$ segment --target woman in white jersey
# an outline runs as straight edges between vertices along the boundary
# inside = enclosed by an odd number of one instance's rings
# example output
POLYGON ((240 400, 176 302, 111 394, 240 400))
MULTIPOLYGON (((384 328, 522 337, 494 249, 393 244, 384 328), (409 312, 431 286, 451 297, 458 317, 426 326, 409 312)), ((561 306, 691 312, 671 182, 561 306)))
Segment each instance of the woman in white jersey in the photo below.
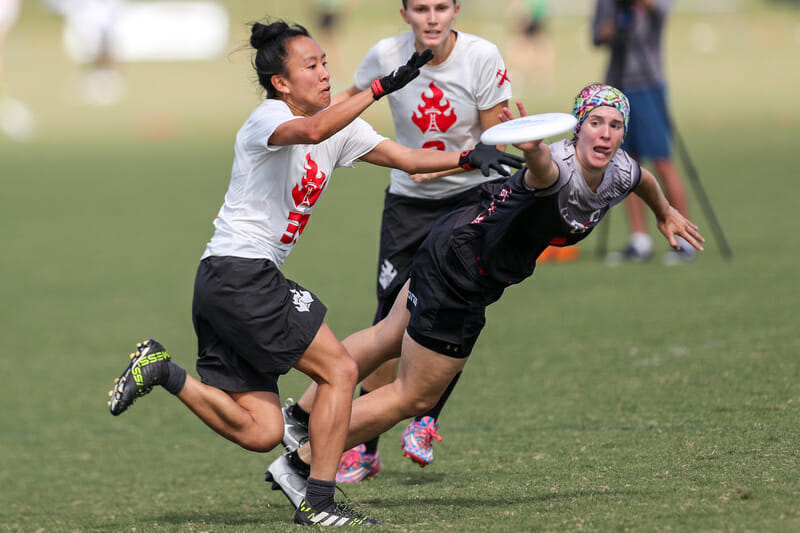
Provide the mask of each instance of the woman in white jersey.
MULTIPOLYGON (((679 248, 677 237, 684 238, 700 251, 703 240, 694 225, 669 204, 651 173, 641 168, 628 154, 619 149, 628 125, 629 107, 626 96, 609 85, 595 84, 584 88, 575 99, 574 111, 577 121, 574 138, 547 145, 539 141, 515 144, 523 151, 527 166, 507 179, 483 183, 484 199, 450 213, 438 221, 414 258, 411 275, 388 317, 370 328, 351 335, 344 342, 363 374, 401 352, 400 373, 394 382, 354 400, 347 445, 360 443, 384 432, 403 419, 417 415, 433 405, 457 373, 462 370, 485 322, 485 307, 499 299, 507 287, 532 276, 538 256, 548 245, 565 246, 575 244, 587 236, 608 210, 633 192, 644 200, 657 217, 658 226, 673 248, 679 248)), ((310 447, 305 443, 295 453, 302 462, 310 460, 310 447)), ((292 482, 302 486, 302 475, 294 471, 292 482)), ((504 109, 504 119, 513 118, 509 110, 504 109)))
MULTIPOLYGON (((388 96, 398 143, 408 147, 455 151, 465 150, 478 143, 482 131, 498 123, 498 116, 512 94, 506 67, 497 46, 482 38, 452 29, 461 6, 457 0, 404 0, 400 15, 410 27, 410 32, 381 40, 370 49, 354 76, 355 84, 336 98, 349 97, 368 87, 372 79, 384 75, 415 51, 431 49, 435 55, 420 75, 401 92, 388 96)), ((411 177, 401 169, 392 169, 382 215, 376 289, 378 302, 374 323, 386 317, 409 274, 413 256, 437 220, 448 212, 479 199, 481 183, 501 177, 496 172, 486 177, 475 171, 453 170, 434 175, 411 177)), ((423 467, 433 460, 432 439, 441 439, 436 432, 440 412, 458 378, 451 385, 431 410, 416 417, 402 434, 403 454, 423 467)), ((357 482, 376 474, 380 468, 377 437, 348 451, 342 458, 337 478, 338 482, 357 482)), ((303 398, 285 409, 286 426, 284 445, 297 447, 293 434, 303 435, 311 398, 303 398)), ((391 382, 397 373, 397 359, 383 365, 362 382, 360 394, 365 394, 391 382)))
MULTIPOLYGON (((334 167, 351 166, 357 159, 412 172, 432 172, 461 165, 502 168, 502 164, 518 165, 508 154, 481 145, 464 154, 409 149, 379 135, 357 116, 377 99, 403 87, 416 76, 431 54, 414 54, 405 66, 373 82, 369 88, 334 106, 330 106, 330 84, 323 51, 303 27, 279 22, 253 25, 250 41, 255 51, 254 67, 268 97, 253 112, 237 134, 230 186, 214 223, 215 229, 197 271, 193 304, 193 319, 198 341, 197 370, 203 381, 197 381, 172 361, 161 344, 151 339, 141 343, 111 393, 110 410, 116 416, 157 384, 174 394, 216 432, 250 451, 268 452, 282 440, 283 424, 277 385, 278 376, 295 367, 318 383, 318 398, 310 426, 310 439, 317 444, 307 490, 291 500, 296 509, 294 522, 301 524, 345 525, 371 521, 334 500, 335 472, 342 452, 358 370, 350 356, 323 321, 326 308, 312 293, 282 275, 280 266, 301 235, 313 209, 328 184, 334 167)), ((268 475, 280 480, 283 473, 273 468, 268 475)))

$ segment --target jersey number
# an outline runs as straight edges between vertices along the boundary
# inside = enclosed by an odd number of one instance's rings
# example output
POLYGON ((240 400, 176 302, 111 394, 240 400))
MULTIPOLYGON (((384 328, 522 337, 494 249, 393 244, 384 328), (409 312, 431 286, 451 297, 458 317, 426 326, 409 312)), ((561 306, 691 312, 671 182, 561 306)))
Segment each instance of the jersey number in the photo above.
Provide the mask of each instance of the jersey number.
POLYGON ((297 240, 302 233, 310 217, 310 214, 303 214, 292 212, 289 215, 289 223, 281 238, 281 243, 287 244, 291 244, 297 241, 297 240))

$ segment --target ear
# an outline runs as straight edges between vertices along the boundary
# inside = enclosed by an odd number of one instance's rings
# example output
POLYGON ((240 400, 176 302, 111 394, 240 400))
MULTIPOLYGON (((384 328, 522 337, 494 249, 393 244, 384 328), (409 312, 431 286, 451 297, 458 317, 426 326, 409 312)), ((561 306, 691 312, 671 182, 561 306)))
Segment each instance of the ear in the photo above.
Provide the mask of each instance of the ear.
POLYGON ((454 16, 457 16, 460 10, 460 2, 458 2, 458 0, 455 1, 454 10, 454 16))
POLYGON ((283 94, 287 94, 291 93, 291 89, 286 78, 282 75, 278 74, 274 74, 270 79, 273 86, 278 92, 283 94))
POLYGON ((405 8, 401 8, 400 11, 401 16, 406 23, 406 24, 410 24, 410 23, 407 16, 406 10, 405 8))

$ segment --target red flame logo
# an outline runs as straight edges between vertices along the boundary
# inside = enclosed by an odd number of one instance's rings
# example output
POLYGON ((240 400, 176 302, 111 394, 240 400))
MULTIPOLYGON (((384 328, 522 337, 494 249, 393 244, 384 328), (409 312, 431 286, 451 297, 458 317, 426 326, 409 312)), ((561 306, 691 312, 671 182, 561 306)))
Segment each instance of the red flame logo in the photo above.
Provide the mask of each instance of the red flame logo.
POLYGON ((423 103, 412 115, 412 120, 420 129, 424 134, 430 131, 437 132, 446 132, 455 122, 457 118, 449 101, 444 96, 443 91, 436 86, 432 81, 429 86, 432 96, 428 97, 425 90, 421 96, 423 103))
POLYGON ((324 189, 326 177, 324 172, 319 172, 318 165, 313 161, 309 152, 306 156, 307 165, 304 166, 305 173, 301 180, 301 184, 296 185, 291 192, 296 207, 307 206, 313 206, 324 189))

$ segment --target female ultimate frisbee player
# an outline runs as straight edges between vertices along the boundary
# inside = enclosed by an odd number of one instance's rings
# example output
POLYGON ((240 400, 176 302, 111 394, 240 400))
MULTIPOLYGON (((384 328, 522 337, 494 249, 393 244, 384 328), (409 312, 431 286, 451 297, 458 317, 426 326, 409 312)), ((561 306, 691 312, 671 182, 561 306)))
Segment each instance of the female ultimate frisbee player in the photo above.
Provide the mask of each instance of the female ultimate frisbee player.
MULTIPOLYGON (((513 144, 524 152, 527 166, 508 178, 483 184, 484 200, 456 210, 439 220, 414 258, 410 280, 386 319, 345 339, 344 344, 357 363, 362 376, 390 357, 401 356, 400 373, 394 382, 354 400, 346 446, 365 441, 388 430, 403 419, 417 415, 434 404, 455 375, 462 370, 485 322, 485 307, 499 299, 507 287, 533 275, 537 256, 549 245, 573 245, 588 235, 609 209, 633 192, 643 199, 656 216, 659 228, 673 248, 678 247, 677 235, 685 239, 700 251, 703 240, 695 225, 670 206, 650 171, 642 169, 628 154, 619 149, 627 127, 630 106, 625 95, 611 86, 596 83, 583 89, 576 98, 573 113, 577 120, 573 140, 562 140, 549 146, 538 140, 513 144)), ((303 487, 304 465, 311 458, 308 444, 286 454, 293 474, 285 476, 285 493, 295 486, 303 487)), ((513 118, 507 107, 503 114, 504 121, 513 118)), ((518 103, 522 115, 525 109, 518 103)))
POLYGON ((111 392, 110 413, 120 414, 155 385, 163 385, 216 432, 248 450, 268 452, 281 441, 284 426, 276 379, 293 367, 308 375, 319 385, 309 432, 314 444, 314 463, 303 498, 297 503, 294 521, 299 524, 352 525, 373 522, 334 500, 335 474, 344 445, 358 368, 323 320, 327 308, 310 292, 282 275, 280 267, 299 238, 335 167, 352 166, 357 159, 414 173, 434 172, 460 166, 502 169, 502 164, 520 167, 522 161, 484 144, 464 153, 409 149, 379 135, 357 116, 376 100, 407 85, 431 57, 430 52, 414 53, 409 62, 352 97, 330 107, 330 84, 323 51, 303 27, 278 21, 252 25, 250 43, 256 51, 253 65, 268 97, 256 108, 237 134, 232 174, 227 194, 214 223, 215 230, 198 267, 194 288, 193 320, 198 340, 197 381, 172 361, 161 344, 151 339, 142 343, 111 392))
MULTIPOLYGON (((389 72, 415 51, 432 50, 434 56, 420 75, 404 90, 388 97, 398 143, 408 147, 461 151, 476 145, 483 131, 500 122, 499 116, 512 94, 506 67, 497 46, 487 40, 453 29, 460 9, 459 0, 403 0, 400 14, 411 31, 381 40, 369 50, 354 75, 354 85, 335 98, 354 95, 370 85, 372 80, 389 72)), ((459 169, 444 172, 431 181, 431 176, 410 176, 401 169, 392 169, 382 212, 376 286, 377 306, 373 324, 386 317, 409 275, 414 254, 438 219, 453 210, 479 200, 481 183, 501 177, 495 172, 485 177, 478 172, 459 169)), ((433 461, 433 439, 440 438, 436 431, 439 415, 459 376, 457 375, 435 406, 411 421, 402 437, 403 454, 423 467, 433 461)), ((348 450, 342 458, 337 476, 338 482, 358 482, 377 473, 381 467, 377 438, 348 450)), ((293 435, 304 435, 312 398, 302 398, 285 409, 284 444, 291 448, 299 444, 293 435)), ((361 383, 360 394, 365 394, 393 381, 397 372, 397 359, 385 363, 361 383)))

